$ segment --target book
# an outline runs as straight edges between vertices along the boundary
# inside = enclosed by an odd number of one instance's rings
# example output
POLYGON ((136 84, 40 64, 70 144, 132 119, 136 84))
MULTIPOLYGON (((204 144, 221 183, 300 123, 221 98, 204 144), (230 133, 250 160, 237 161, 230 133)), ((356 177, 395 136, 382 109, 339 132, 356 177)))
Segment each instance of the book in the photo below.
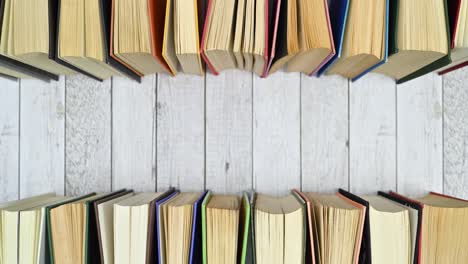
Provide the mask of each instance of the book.
POLYGON ((389 55, 388 62, 375 70, 374 72, 384 74, 395 79, 398 84, 408 81, 445 66, 450 63, 450 31, 447 12, 447 0, 400 0, 391 2, 390 13, 390 18, 392 27, 389 36, 389 55))
POLYGON ((242 196, 239 223, 238 260, 237 262, 241 264, 254 263, 253 255, 254 253, 252 243, 252 236, 253 224, 251 221, 251 216, 252 212, 251 207, 251 201, 248 193, 244 192, 242 196))
POLYGON ((98 248, 99 252, 98 252, 100 259, 100 263, 106 264, 110 263, 114 263, 114 225, 113 227, 114 219, 114 204, 126 199, 134 195, 132 190, 125 191, 119 192, 106 198, 101 199, 94 202, 94 212, 96 220, 98 248))
POLYGON ((450 45, 451 53, 450 55, 451 59, 451 63, 448 65, 439 69, 437 74, 441 75, 445 74, 468 65, 468 34, 465 33, 468 29, 466 25, 468 23, 467 18, 468 1, 464 0, 454 0, 447 2, 448 8, 448 14, 450 27, 451 39, 451 47, 450 45))
POLYGON ((419 247, 417 251, 418 257, 418 263, 465 263, 468 258, 468 253, 465 249, 468 245, 468 238, 467 234, 468 226, 468 201, 445 195, 433 192, 421 198, 412 199, 391 191, 389 195, 405 203, 417 204, 421 209, 420 232, 417 238, 419 241, 419 247))
POLYGON ((194 240, 194 235, 196 231, 196 225, 193 224, 197 222, 196 215, 197 217, 197 204, 205 193, 195 192, 184 192, 171 197, 157 206, 158 234, 159 263, 184 263, 197 262, 197 260, 193 259, 194 249, 192 247, 194 240))
POLYGON ((89 239, 97 235, 95 230, 90 225, 90 220, 96 216, 90 214, 93 208, 92 203, 100 199, 106 198, 110 195, 114 195, 116 193, 106 194, 97 194, 93 193, 81 199, 62 204, 50 209, 50 231, 52 240, 53 260, 54 263, 95 263, 100 260, 99 255, 89 253, 97 253, 97 248, 89 249, 91 245, 97 246, 97 241, 90 242, 89 239))
POLYGON ((294 193, 280 198, 261 194, 257 194, 255 202, 255 225, 256 263, 304 263, 305 257, 305 228, 306 230, 305 204, 298 194, 294 193))
POLYGON ((412 256, 413 241, 411 239, 410 214, 408 209, 393 201, 381 196, 373 195, 357 196, 343 190, 339 191, 350 199, 367 207, 367 209, 360 255, 360 263, 411 263, 413 259, 412 256))
POLYGON ((43 235, 43 230, 40 222, 43 221, 41 208, 47 205, 58 201, 65 198, 61 196, 57 196, 53 193, 49 193, 7 203, 0 206, 0 263, 15 263, 19 260, 26 262, 31 259, 34 263, 42 258, 43 246, 41 246, 43 235), (22 240, 27 238, 27 240, 22 240))
POLYGON ((305 263, 309 263, 314 264, 316 263, 315 252, 314 240, 313 225, 313 213, 310 200, 309 199, 305 194, 296 189, 293 189, 293 192, 300 196, 303 201, 304 201, 305 205, 306 223, 305 228, 306 226, 305 234, 306 232, 305 249, 305 263))
POLYGON ((0 54, 15 60, 50 73, 53 75, 65 74, 69 75, 75 73, 76 69, 66 67, 56 61, 57 41, 57 0, 46 0, 30 1, 22 0, 18 1, 8 0, 4 0, 3 22, 1 31, 0 44, 0 54))
POLYGON ((349 199, 340 193, 334 194, 302 193, 307 197, 311 204, 313 233, 313 237, 315 249, 315 263, 359 263, 359 256, 364 226, 366 207, 349 199), (339 229, 331 229, 326 227, 331 225, 342 227, 339 229))
POLYGON ((335 49, 335 54, 331 57, 329 61, 327 62, 318 70, 317 75, 319 77, 325 73, 342 55, 344 34, 346 28, 346 24, 349 8, 349 0, 328 0, 328 6, 331 28, 332 29, 333 41, 335 49))
POLYGON ((402 196, 395 194, 397 193, 390 194, 380 191, 379 190, 378 195, 382 196, 389 200, 393 201, 399 204, 407 209, 409 213, 410 222, 411 238, 411 259, 413 264, 419 264, 420 239, 422 219, 422 207, 420 203, 412 201, 406 199, 402 196))
POLYGON ((285 0, 280 2, 278 18, 278 25, 275 30, 275 51, 270 70, 270 74, 285 66, 285 70, 289 72, 301 72, 310 75, 315 74, 326 62, 330 60, 335 53, 335 49, 331 27, 327 1, 321 0, 307 0, 287 1, 285 0))
POLYGON ((155 220, 156 206, 156 202, 167 197, 173 193, 174 189, 169 189, 168 191, 155 193, 140 193, 114 204, 114 263, 154 263, 156 260, 156 253, 155 228, 156 224, 155 220))
POLYGON ((103 11, 103 2, 110 4, 110 1, 96 0, 89 1, 65 0, 58 0, 57 9, 57 17, 58 21, 57 26, 58 37, 57 42, 57 57, 59 62, 67 66, 75 67, 81 73, 100 81, 104 80, 116 75, 123 75, 118 68, 114 68, 108 61, 108 47, 106 47, 106 33, 109 31, 103 28, 107 24, 103 23, 103 12, 110 12, 110 5, 106 6, 109 10, 103 11))
POLYGON ((240 209, 241 203, 240 198, 234 195, 213 195, 209 192, 205 198, 202 205, 202 227, 203 249, 203 263, 221 263, 232 264, 237 263, 238 255, 239 223, 240 209))
POLYGON ((389 10, 389 0, 349 0, 348 13, 346 17, 346 24, 343 37, 341 51, 339 57, 335 60, 333 64, 329 65, 326 74, 338 74, 354 81, 360 78, 369 72, 380 66, 387 61, 388 51, 389 10))
POLYGON ((112 32, 112 49, 111 56, 117 57, 119 61, 123 62, 136 72, 140 74, 145 75, 156 73, 166 73, 171 75, 175 75, 165 60, 162 54, 162 49, 164 33, 164 19, 166 11, 163 3, 166 1, 146 0, 137 0, 133 1, 123 0, 112 0, 112 24, 111 28, 112 32))
POLYGON ((218 75, 220 71, 228 69, 233 69, 237 67, 236 60, 233 53, 234 25, 236 5, 236 0, 208 0, 208 4, 203 32, 201 42, 201 54, 211 72, 215 75, 218 75))

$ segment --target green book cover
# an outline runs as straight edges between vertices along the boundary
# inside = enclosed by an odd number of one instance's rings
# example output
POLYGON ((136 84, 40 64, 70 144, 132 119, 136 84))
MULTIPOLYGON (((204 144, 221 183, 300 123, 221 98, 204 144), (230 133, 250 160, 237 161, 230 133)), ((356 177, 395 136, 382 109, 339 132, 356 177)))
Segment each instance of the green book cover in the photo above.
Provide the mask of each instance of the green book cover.
MULTIPOLYGON (((396 83, 399 84, 409 81, 441 68, 451 63, 451 51, 450 46, 451 42, 450 25, 448 14, 448 5, 447 0, 444 0, 445 17, 447 30, 447 36, 448 50, 446 55, 439 59, 411 73, 404 77, 397 80, 396 83)), ((390 21, 392 21, 390 27, 390 31, 389 38, 390 36, 389 47, 389 56, 395 54, 399 52, 397 43, 398 29, 398 12, 399 0, 390 1, 390 21)))
POLYGON ((242 203, 242 209, 241 207, 242 212, 241 216, 244 217, 240 220, 243 221, 242 225, 243 229, 241 231, 242 238, 241 242, 240 263, 242 264, 246 264, 246 259, 248 247, 248 243, 250 226, 250 216, 251 212, 250 203, 247 193, 243 192, 242 203))
POLYGON ((203 264, 207 264, 208 263, 207 258, 207 232, 206 213, 206 207, 211 197, 211 192, 209 191, 206 195, 203 201, 202 206, 202 254, 203 264))
POLYGON ((46 231, 47 237, 46 242, 46 246, 45 250, 50 254, 46 254, 46 263, 54 264, 53 240, 51 229, 50 210, 65 204, 72 203, 89 197, 95 195, 95 193, 91 193, 86 195, 77 197, 60 203, 49 206, 45 208, 46 214, 46 231))

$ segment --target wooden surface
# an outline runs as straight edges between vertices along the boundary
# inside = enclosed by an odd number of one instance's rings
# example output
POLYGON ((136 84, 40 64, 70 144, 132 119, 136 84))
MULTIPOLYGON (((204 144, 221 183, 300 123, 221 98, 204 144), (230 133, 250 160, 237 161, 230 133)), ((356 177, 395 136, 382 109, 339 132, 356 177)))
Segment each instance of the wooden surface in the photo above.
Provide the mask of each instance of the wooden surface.
POLYGON ((372 193, 378 190, 393 189, 409 195, 418 196, 432 190, 468 198, 468 68, 441 77, 431 74, 401 85, 386 77, 372 74, 353 83, 336 76, 313 78, 297 74, 278 73, 266 79, 241 71, 228 71, 216 76, 208 73, 203 77, 181 75, 174 79, 164 75, 146 76, 140 84, 123 78, 116 78, 100 83, 83 76, 63 77, 57 82, 48 83, 32 80, 14 81, 0 78, 0 202, 50 191, 75 195, 93 191, 106 191, 126 187, 140 191, 163 190, 171 185, 186 190, 210 189, 216 192, 236 193, 253 188, 265 193, 286 194, 290 188, 301 188, 307 191, 333 192, 340 187, 360 193, 372 193))

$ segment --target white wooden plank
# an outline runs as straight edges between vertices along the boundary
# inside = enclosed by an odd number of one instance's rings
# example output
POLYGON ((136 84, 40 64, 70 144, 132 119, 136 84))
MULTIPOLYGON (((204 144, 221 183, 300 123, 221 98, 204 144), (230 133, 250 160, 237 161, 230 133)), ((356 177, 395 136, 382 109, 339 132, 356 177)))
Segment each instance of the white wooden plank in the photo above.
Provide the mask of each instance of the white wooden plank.
POLYGON ((430 191, 442 192, 443 182, 443 141, 442 132, 443 128, 442 115, 442 78, 435 74, 429 74, 424 76, 397 86, 397 190, 403 194, 415 196, 421 196, 430 191))
POLYGON ((302 147, 302 189, 306 191, 321 192, 334 192, 338 188, 348 189, 348 81, 344 78, 337 76, 325 76, 320 78, 310 77, 302 75, 301 89, 302 147))
POLYGON ((18 161, 19 152, 19 82, 0 77, 0 202, 14 200, 19 198, 19 176, 18 172, 19 166, 19 159, 18 161))
POLYGON ((353 83, 350 83, 350 119, 349 123, 350 129, 350 147, 349 151, 350 157, 350 190, 359 193, 371 193, 381 190, 396 189, 396 105, 395 91, 396 87, 395 82, 391 79, 382 75, 376 74, 368 74, 367 76, 353 83))
POLYGON ((75 195, 87 193, 93 191, 110 191, 111 187, 111 81, 107 80, 102 83, 81 75, 66 77, 66 193, 69 195, 75 195))
POLYGON ((113 77, 112 88, 112 185, 114 190, 125 188, 131 188, 137 191, 154 191, 156 187, 156 168, 153 157, 157 154, 153 152, 154 123, 156 122, 156 113, 155 109, 156 103, 156 76, 153 75, 143 78, 141 84, 126 78, 118 77, 113 77))
POLYGON ((204 77, 194 76, 182 74, 174 78, 163 74, 158 76, 157 95, 157 189, 163 190, 171 186, 179 188, 182 190, 204 190, 204 176, 205 172, 204 163, 204 139, 205 128, 204 99, 204 77))
POLYGON ((252 188, 252 74, 235 70, 233 71, 226 71, 217 76, 207 73, 206 82, 206 188, 213 191, 223 193, 236 193, 252 188))
POLYGON ((278 72, 265 79, 254 76, 253 99, 253 116, 254 120, 253 131, 253 166, 254 188, 259 192, 280 195, 288 193, 293 188, 299 188, 301 179, 300 141, 300 75, 296 73, 290 73, 278 72))
POLYGON ((49 192, 54 192, 57 194, 64 194, 65 162, 64 152, 65 114, 65 81, 63 76, 59 81, 44 82, 37 80, 21 80, 20 106, 20 197, 22 198, 49 192))
POLYGON ((456 196, 464 199, 468 199, 468 102, 468 82, 466 81, 468 77, 468 68, 464 68, 445 75, 443 78, 443 96, 444 118, 444 193, 456 196))

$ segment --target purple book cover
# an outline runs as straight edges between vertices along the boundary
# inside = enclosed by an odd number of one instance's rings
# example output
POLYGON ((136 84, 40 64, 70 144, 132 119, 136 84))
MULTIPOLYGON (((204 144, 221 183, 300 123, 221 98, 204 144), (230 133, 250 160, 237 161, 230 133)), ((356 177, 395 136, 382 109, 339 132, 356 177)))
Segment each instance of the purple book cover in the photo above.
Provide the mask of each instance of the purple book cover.
POLYGON ((206 190, 194 204, 193 216, 192 231, 189 262, 191 264, 202 263, 202 247, 201 224, 201 206, 204 198, 208 192, 206 190))
POLYGON ((161 239, 160 220, 159 222, 160 216, 159 218, 160 210, 160 206, 166 202, 173 197, 179 194, 180 192, 178 191, 176 191, 174 192, 163 199, 160 200, 156 202, 155 206, 156 208, 156 214, 155 218, 157 242, 157 251, 158 257, 157 255, 158 261, 158 263, 162 264, 161 253, 161 239))

